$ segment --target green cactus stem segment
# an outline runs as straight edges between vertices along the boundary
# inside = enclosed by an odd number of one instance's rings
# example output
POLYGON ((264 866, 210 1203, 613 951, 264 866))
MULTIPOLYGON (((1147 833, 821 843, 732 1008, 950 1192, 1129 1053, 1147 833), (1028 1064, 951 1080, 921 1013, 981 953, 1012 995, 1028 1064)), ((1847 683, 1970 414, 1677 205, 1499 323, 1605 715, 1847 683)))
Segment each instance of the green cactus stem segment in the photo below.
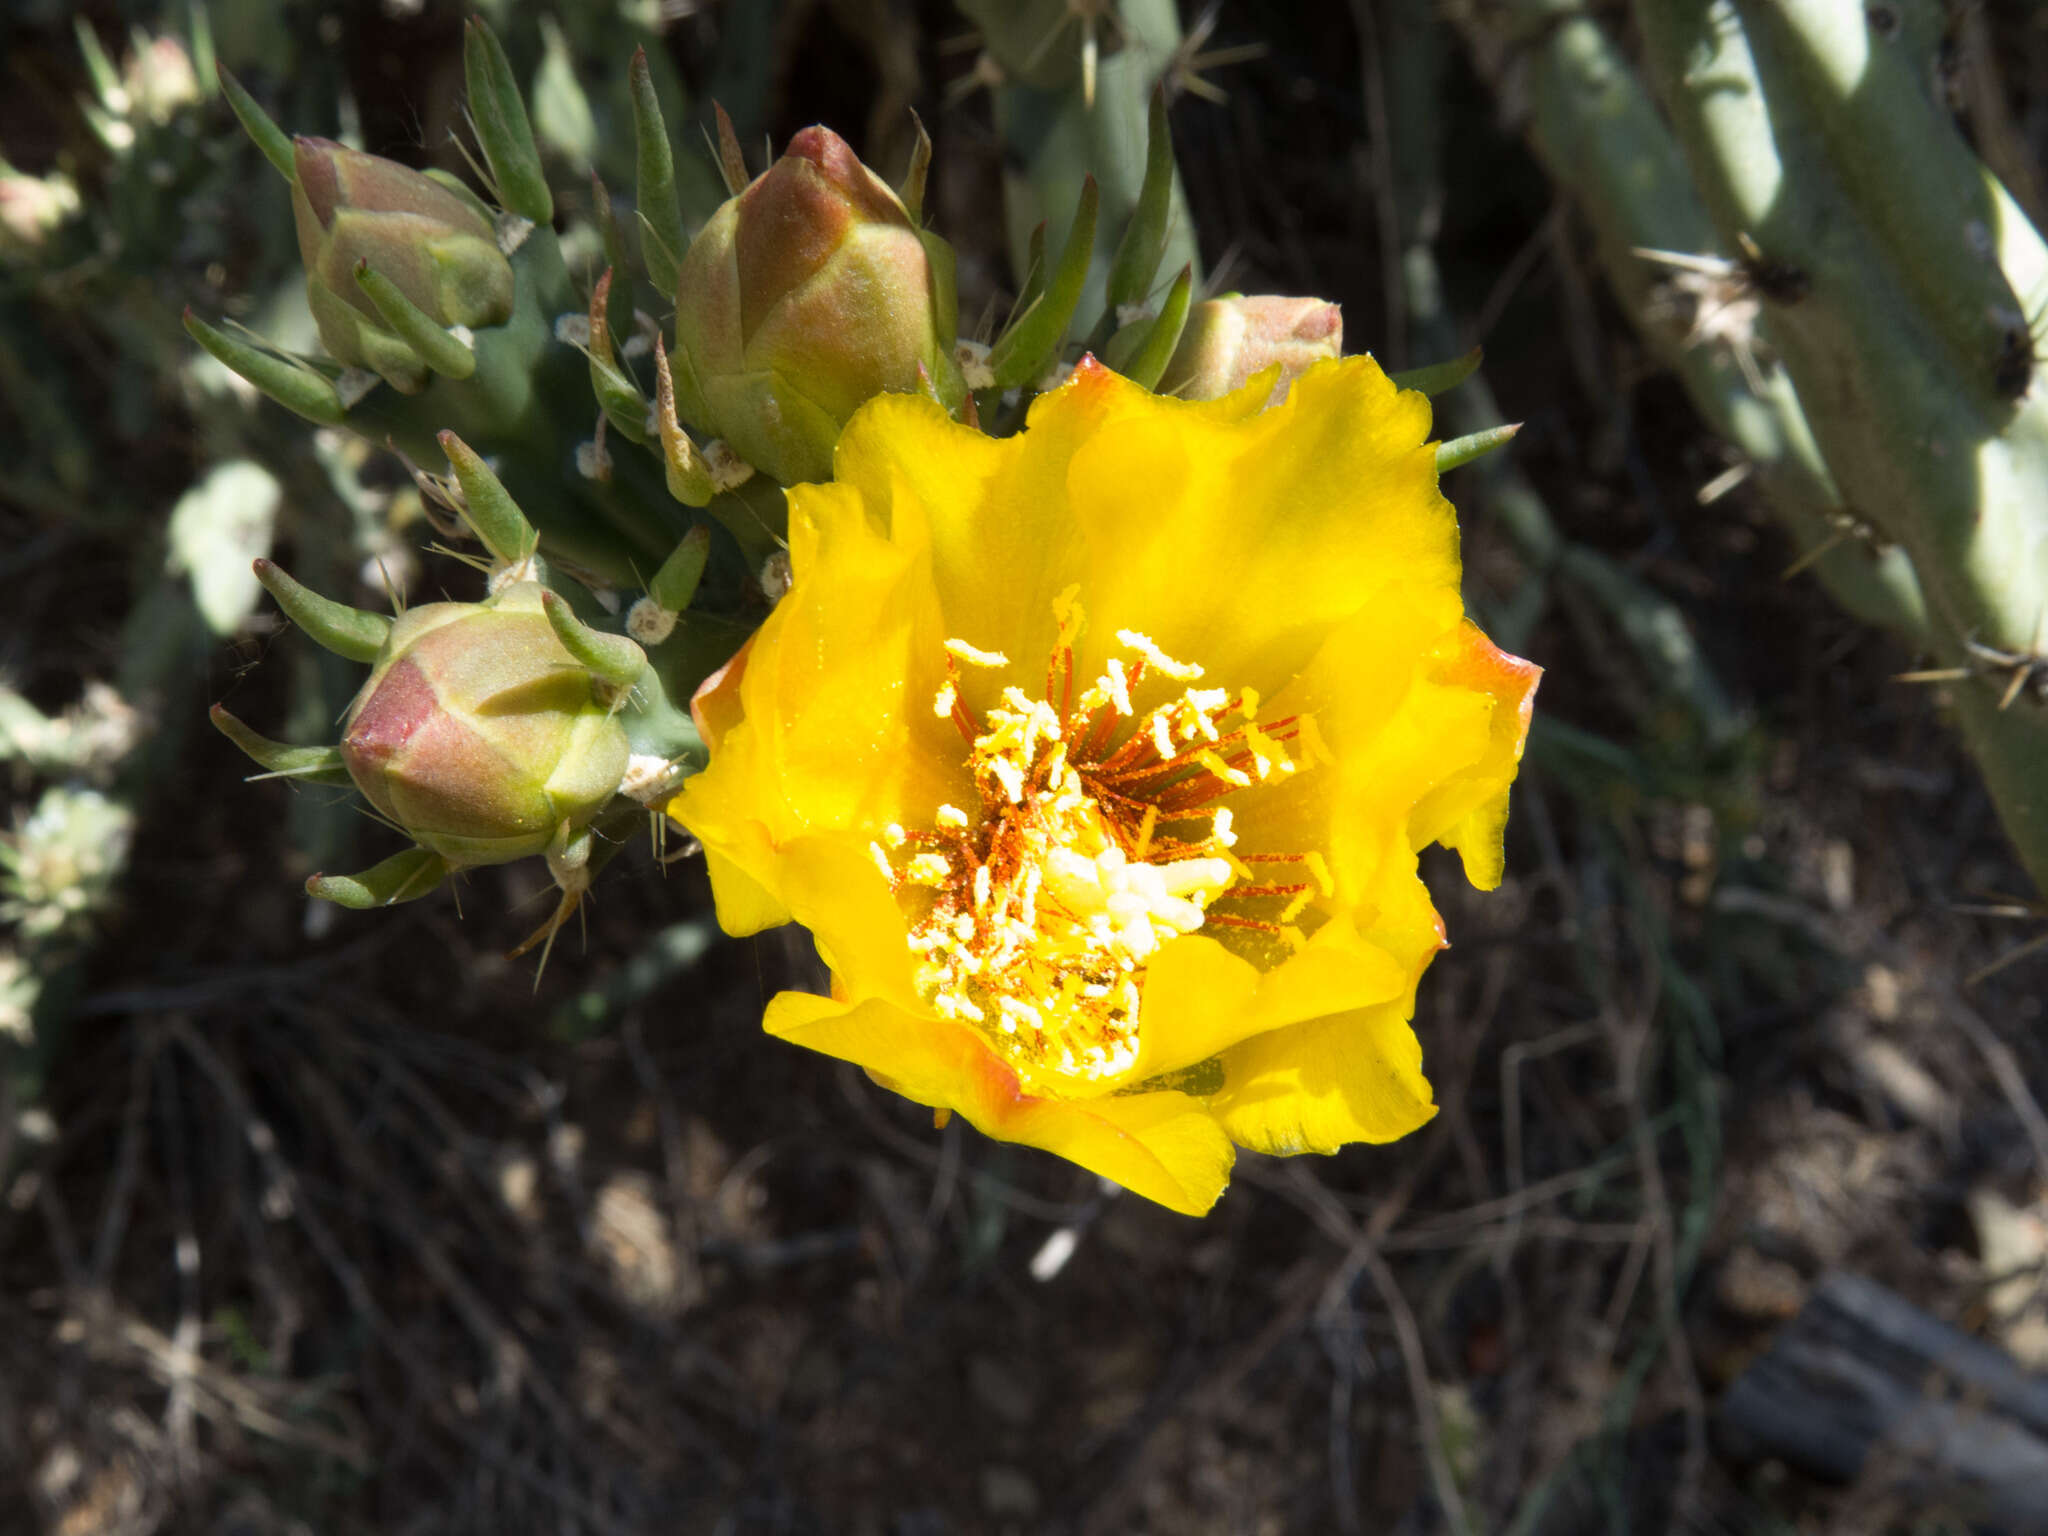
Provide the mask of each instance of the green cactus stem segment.
POLYGON ((307 895, 355 910, 369 910, 416 900, 434 891, 452 869, 446 860, 426 849, 416 847, 402 851, 357 874, 336 876, 317 873, 305 882, 307 895))
POLYGON ((1035 381, 1050 367, 1063 341, 1085 284, 1094 246, 1099 195, 1093 176, 1084 180, 1080 200, 1067 243, 1041 294, 1024 310, 992 348, 988 361, 998 387, 1013 388, 1035 381))
POLYGON ((480 456, 452 431, 442 431, 437 438, 456 475, 464 500, 464 520, 497 562, 513 566, 528 559, 538 547, 539 537, 500 480, 480 456))
POLYGON ((244 130, 278 172, 289 182, 296 180, 291 138, 264 112, 238 80, 225 66, 216 66, 216 73, 223 94, 244 130))
POLYGON ((624 694, 646 669, 647 656, 640 646, 627 636, 604 633, 580 622, 565 598, 550 589, 541 589, 542 608, 554 634, 573 658, 614 692, 613 707, 624 704, 624 694))
POLYGON ((1126 361, 1111 357, 1108 361, 1133 381, 1148 389, 1156 387, 1172 357, 1185 326, 1190 309, 1193 283, 1192 266, 1184 267, 1169 290, 1157 318, 1141 329, 1126 361))
POLYGON ((472 18, 465 24, 464 69, 471 120, 489 166, 500 206, 540 226, 550 224, 554 207, 525 105, 509 62, 496 36, 480 18, 472 18))
POLYGON ((717 491, 709 466, 702 453, 683 429, 677 415, 672 375, 663 344, 658 336, 654 347, 657 383, 657 423, 668 492, 678 501, 693 507, 703 507, 710 503, 717 491))
POLYGON ((322 647, 349 660, 368 662, 376 660, 389 638, 394 621, 384 616, 328 599, 300 583, 266 557, 253 561, 253 572, 291 622, 322 647))
POLYGON ((1149 109, 1147 158, 1138 200, 1117 247, 1108 278, 1104 327, 1113 327, 1119 308, 1145 303, 1166 247, 1170 217, 1175 165, 1168 120, 1164 82, 1153 88, 1149 109))
POLYGON ((311 368, 228 335, 201 320, 188 308, 183 313, 183 325, 188 334, 219 362, 269 398, 318 425, 336 426, 342 423, 348 411, 332 381, 311 368))
POLYGON ((374 270, 366 259, 358 261, 354 271, 355 280, 386 323, 432 372, 461 381, 474 375, 477 357, 471 348, 414 305, 390 280, 374 270))
POLYGON ((648 585, 648 596, 662 608, 672 613, 679 613, 688 608, 695 595, 707 562, 710 545, 709 529, 700 526, 690 530, 658 570, 648 585))
POLYGON ((1507 445, 1521 430, 1522 423, 1510 423, 1439 443, 1436 450, 1436 468, 1439 475, 1469 463, 1507 445))
MULTIPOLYGON (((1957 130, 1953 111, 1922 84, 1930 66, 1907 47, 1887 46, 1868 6, 1858 0, 1782 0, 1771 5, 1739 5, 1740 23, 1767 89, 1781 101, 1792 94, 1816 106, 1817 138, 1844 198, 1866 219, 1917 301, 1916 309, 1966 369, 1995 354, 2007 329, 2024 326, 2028 313, 2015 288, 2038 306, 2047 272, 2038 239, 2000 240, 2005 231, 2027 221, 2018 206, 1957 130)), ((1988 376, 1978 386, 1989 394, 1988 376)))
POLYGON ((672 145, 650 72, 644 48, 636 48, 629 69, 629 85, 635 134, 637 217, 640 226, 643 260, 652 282, 663 292, 674 292, 681 256, 688 245, 675 182, 672 145))
POLYGON ((1429 397, 1441 395, 1461 384, 1479 369, 1483 358, 1482 348, 1474 347, 1467 353, 1443 363, 1408 370, 1390 375, 1390 379, 1398 388, 1418 391, 1429 397))
POLYGON ((253 761, 266 770, 264 777, 281 777, 325 785, 347 786, 352 782, 338 748, 331 746, 294 746, 268 738, 255 731, 217 703, 209 711, 210 722, 253 761))
POLYGON ((619 366, 611 341, 609 311, 614 272, 608 267, 593 287, 588 312, 588 339, 587 352, 592 390, 612 428, 635 444, 646 442, 646 402, 632 376, 619 366))

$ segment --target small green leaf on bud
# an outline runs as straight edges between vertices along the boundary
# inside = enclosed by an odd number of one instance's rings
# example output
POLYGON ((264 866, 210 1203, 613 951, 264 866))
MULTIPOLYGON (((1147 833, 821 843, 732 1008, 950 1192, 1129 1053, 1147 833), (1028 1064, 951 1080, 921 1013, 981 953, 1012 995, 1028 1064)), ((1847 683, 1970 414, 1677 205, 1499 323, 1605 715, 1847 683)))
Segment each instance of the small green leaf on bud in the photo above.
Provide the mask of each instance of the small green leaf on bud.
POLYGON ((1342 313, 1337 305, 1315 298, 1241 295, 1205 301, 1192 309, 1177 347, 1158 384, 1159 392, 1189 399, 1214 399, 1233 391, 1276 363, 1280 371, 1269 405, 1284 399, 1294 379, 1315 362, 1342 353, 1342 313))
POLYGON ((681 426, 677 415, 672 374, 662 342, 657 335, 654 347, 657 386, 656 421, 664 463, 667 489, 674 498, 686 505, 699 507, 707 505, 718 492, 708 462, 681 426))
POLYGON ((743 460, 784 484, 830 477, 832 449, 842 426, 868 397, 916 390, 921 363, 951 404, 964 389, 950 353, 953 316, 944 314, 930 255, 903 203, 829 128, 813 127, 796 134, 783 158, 718 210, 688 249, 678 281, 674 388, 684 418, 727 441, 743 460))
POLYGON ((1085 178, 1072 225, 1058 261, 1049 274, 1037 276, 1044 268, 1042 227, 1032 242, 1034 278, 1027 278, 1026 296, 1009 328, 994 344, 989 359, 997 384, 1007 389, 1029 383, 1054 364, 1079 301, 1092 259, 1099 206, 1099 187, 1092 175, 1085 178), (1044 285, 1034 292, 1034 279, 1044 285))
POLYGON ((561 645, 610 692, 609 703, 614 710, 625 702, 625 693, 640 677, 648 664, 643 649, 629 637, 596 630, 577 618, 567 600, 548 588, 541 588, 543 612, 561 645))
POLYGON ((255 577, 294 624, 325 649, 354 661, 373 661, 383 652, 393 627, 391 618, 329 599, 300 583, 269 559, 259 557, 251 563, 255 577))
POLYGON ((461 512, 465 522, 498 563, 509 566, 525 562, 538 547, 539 536, 490 466, 453 431, 442 431, 437 438, 454 471, 463 496, 461 512))
POLYGON ((260 348, 208 325, 187 308, 182 317, 187 333, 225 367, 270 398, 319 425, 338 425, 345 419, 350 403, 333 382, 307 365, 260 348))
POLYGON ((1438 443, 1436 450, 1436 470, 1441 474, 1469 463, 1508 444, 1521 430, 1521 423, 1511 423, 1480 431, 1454 440, 1438 443))
POLYGON ((215 727, 271 776, 292 778, 314 783, 347 786, 351 781, 338 749, 332 746, 294 746, 262 736, 217 703, 210 709, 209 718, 215 727))
POLYGON ((403 851, 356 875, 332 876, 317 873, 306 881, 306 891, 310 896, 356 910, 368 910, 415 900, 432 892, 451 870, 447 861, 423 847, 415 847, 403 851))
POLYGON ((217 67, 218 80, 223 93, 244 130, 278 171, 289 181, 296 177, 294 148, 291 139, 263 110, 228 69, 222 65, 217 67))
POLYGON ((473 17, 465 24, 464 69, 470 116, 494 180, 499 201, 506 210, 538 225, 552 221, 553 203, 523 99, 504 50, 489 26, 481 18, 473 17))

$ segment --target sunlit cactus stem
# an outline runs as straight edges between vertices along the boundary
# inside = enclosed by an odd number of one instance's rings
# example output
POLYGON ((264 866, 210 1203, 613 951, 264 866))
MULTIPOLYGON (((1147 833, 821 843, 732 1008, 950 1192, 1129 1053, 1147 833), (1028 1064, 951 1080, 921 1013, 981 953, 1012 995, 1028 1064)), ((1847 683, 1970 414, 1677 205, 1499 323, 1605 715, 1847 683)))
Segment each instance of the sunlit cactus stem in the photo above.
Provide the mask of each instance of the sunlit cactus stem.
POLYGON ((2048 695, 2037 682, 2048 623, 2048 394, 2035 384, 2029 320, 2048 300, 2048 246, 1968 146, 1934 88, 1941 28, 1931 6, 1869 6, 1850 0, 1643 0, 1633 7, 1663 118, 1603 24, 1587 14, 1558 18, 1535 2, 1464 22, 1485 67, 1519 53, 1535 106, 1528 125, 1538 152, 1587 213, 1613 285, 1658 351, 1675 365, 1708 420, 1740 448, 1811 566, 1843 605, 1933 652, 1956 692, 1962 724, 2022 859, 2038 883, 2048 886, 2048 695), (1720 325, 1684 335, 1655 312, 1679 273, 1720 325))
POLYGON ((1963 725, 2023 861, 2045 889, 2048 873, 2048 691, 2030 684, 2048 637, 2048 393, 2005 367, 2013 333, 2048 299, 2048 245, 1970 149, 1930 90, 1935 38, 1852 0, 1784 0, 1774 5, 1665 0, 1635 7, 1655 76, 1693 173, 1728 249, 1749 240, 1765 260, 1803 275, 1797 300, 1770 305, 1764 323, 1847 506, 1909 557, 1925 598, 1931 647, 1956 672, 1963 725))

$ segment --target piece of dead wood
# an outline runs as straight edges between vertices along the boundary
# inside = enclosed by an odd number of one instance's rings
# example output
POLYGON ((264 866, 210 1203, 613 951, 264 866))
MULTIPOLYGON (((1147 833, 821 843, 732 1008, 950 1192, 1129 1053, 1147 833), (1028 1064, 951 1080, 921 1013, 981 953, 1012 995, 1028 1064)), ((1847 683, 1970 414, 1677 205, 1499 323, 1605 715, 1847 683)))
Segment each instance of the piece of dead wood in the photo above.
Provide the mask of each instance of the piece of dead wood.
POLYGON ((1817 1477, 1867 1488, 1873 1481, 1912 1508, 1940 1507, 2014 1536, 2048 1533, 2048 1378, 2027 1373, 2002 1349, 1957 1330, 1861 1275, 1836 1271, 1824 1277, 1800 1312, 1724 1395, 1715 1420, 1724 1449, 1742 1461, 1775 1457, 1817 1477))

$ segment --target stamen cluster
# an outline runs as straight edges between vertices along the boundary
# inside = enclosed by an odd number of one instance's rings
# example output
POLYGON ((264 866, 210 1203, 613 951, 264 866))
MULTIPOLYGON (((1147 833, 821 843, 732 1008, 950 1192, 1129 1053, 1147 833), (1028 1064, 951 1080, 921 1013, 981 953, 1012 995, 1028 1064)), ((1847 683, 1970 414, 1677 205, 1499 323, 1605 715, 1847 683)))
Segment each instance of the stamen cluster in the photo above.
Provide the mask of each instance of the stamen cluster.
MULTIPOLYGON (((927 904, 910 932, 920 992, 941 1016, 977 1025, 1027 1081, 1116 1079, 1137 1062, 1146 965, 1165 943, 1213 921, 1302 941, 1294 922, 1313 895, 1312 885, 1262 883, 1235 853, 1232 810, 1215 802, 1236 791, 1299 771, 1287 741, 1318 751, 1311 720, 1298 715, 1261 730, 1255 691, 1195 687, 1204 669, 1171 658, 1142 633, 1118 631, 1123 651, 1076 697, 1073 646, 1084 620, 1071 588, 1054 606, 1060 627, 1041 699, 1008 685, 981 721, 960 700, 960 667, 1006 670, 1010 658, 954 639, 946 643, 948 675, 934 708, 960 730, 980 805, 939 807, 928 830, 889 826, 871 852, 901 898, 927 904), (1209 910, 1225 894, 1232 898, 1283 897, 1281 921, 1209 910), (1184 686, 1177 695, 1140 713, 1132 696, 1154 674, 1184 686)), ((1267 855, 1253 859, 1306 863, 1326 890, 1328 873, 1316 855, 1267 855)))

